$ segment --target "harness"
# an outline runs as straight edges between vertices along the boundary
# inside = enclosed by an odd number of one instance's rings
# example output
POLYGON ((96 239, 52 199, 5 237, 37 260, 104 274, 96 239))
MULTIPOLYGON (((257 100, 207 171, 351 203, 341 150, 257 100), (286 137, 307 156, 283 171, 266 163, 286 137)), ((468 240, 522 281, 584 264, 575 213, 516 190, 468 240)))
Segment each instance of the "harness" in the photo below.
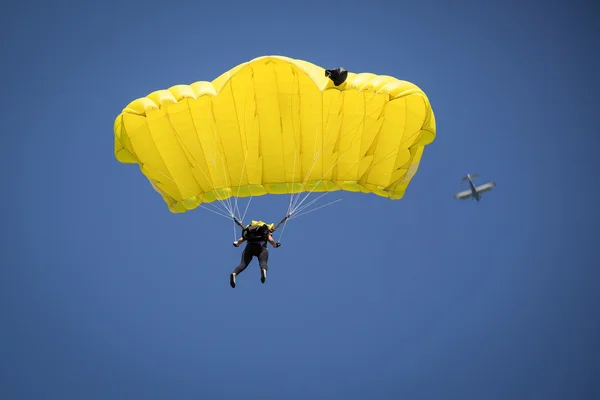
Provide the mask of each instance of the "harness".
POLYGON ((249 243, 261 243, 262 246, 266 247, 267 241, 268 243, 269 230, 268 226, 264 225, 249 225, 243 229, 242 233, 242 237, 249 243))
POLYGON ((252 224, 245 226, 234 215, 232 217, 234 221, 242 230, 242 238, 249 243, 260 243, 263 247, 267 246, 269 235, 276 231, 279 226, 288 220, 291 216, 291 214, 287 214, 277 225, 271 224, 267 224, 261 221, 252 221, 252 224))

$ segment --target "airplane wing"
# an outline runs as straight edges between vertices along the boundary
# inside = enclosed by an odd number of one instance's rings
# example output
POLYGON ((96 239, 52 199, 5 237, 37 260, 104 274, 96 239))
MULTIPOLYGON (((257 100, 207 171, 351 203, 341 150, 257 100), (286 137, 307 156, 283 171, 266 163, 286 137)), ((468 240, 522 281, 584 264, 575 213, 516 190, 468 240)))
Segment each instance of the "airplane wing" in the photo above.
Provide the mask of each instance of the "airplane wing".
POLYGON ((496 183, 494 182, 490 182, 476 187, 477 192, 481 194, 492 190, 496 185, 496 183))
POLYGON ((472 194, 471 190, 465 190, 454 195, 454 198, 460 200, 468 199, 472 197, 472 194))

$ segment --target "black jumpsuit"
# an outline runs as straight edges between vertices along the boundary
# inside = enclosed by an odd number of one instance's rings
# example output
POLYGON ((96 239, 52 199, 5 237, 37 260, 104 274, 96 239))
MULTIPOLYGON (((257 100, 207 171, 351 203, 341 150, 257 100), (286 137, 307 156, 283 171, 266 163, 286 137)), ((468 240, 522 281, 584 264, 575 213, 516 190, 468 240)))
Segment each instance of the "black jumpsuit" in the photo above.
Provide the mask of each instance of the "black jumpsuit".
POLYGON ((242 253, 240 264, 235 268, 234 272, 236 276, 240 273, 245 270, 252 260, 254 256, 258 258, 261 270, 263 269, 266 271, 268 268, 268 250, 266 246, 266 241, 253 242, 249 241, 246 246, 242 253))

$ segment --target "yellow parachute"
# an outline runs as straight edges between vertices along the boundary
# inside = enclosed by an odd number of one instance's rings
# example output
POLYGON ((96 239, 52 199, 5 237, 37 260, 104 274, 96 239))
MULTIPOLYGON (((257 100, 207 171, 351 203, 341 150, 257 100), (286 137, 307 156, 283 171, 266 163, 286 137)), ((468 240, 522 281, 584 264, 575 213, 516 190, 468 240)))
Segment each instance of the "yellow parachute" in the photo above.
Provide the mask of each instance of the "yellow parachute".
POLYGON ((236 66, 211 82, 201 81, 188 85, 177 85, 165 90, 160 90, 131 102, 114 121, 114 154, 119 162, 137 164, 174 213, 185 212, 205 203, 237 197, 314 192, 344 191, 370 193, 393 199, 401 199, 411 179, 415 175, 425 146, 434 140, 436 131, 435 118, 427 96, 414 84, 388 76, 365 73, 349 73, 343 69, 327 70, 306 61, 277 56, 264 56, 236 66))

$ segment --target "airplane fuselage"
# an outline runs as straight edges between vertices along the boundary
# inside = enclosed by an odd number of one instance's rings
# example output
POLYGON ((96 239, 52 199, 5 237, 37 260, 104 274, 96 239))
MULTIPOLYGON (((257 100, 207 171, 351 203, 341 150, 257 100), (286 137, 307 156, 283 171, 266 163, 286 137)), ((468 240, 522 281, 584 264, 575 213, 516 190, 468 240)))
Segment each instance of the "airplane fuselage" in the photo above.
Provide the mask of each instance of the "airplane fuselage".
POLYGON ((472 198, 478 201, 480 200, 480 196, 478 191, 477 191, 476 187, 473 182, 470 175, 471 174, 467 175, 468 180, 471 190, 472 194, 472 198))

